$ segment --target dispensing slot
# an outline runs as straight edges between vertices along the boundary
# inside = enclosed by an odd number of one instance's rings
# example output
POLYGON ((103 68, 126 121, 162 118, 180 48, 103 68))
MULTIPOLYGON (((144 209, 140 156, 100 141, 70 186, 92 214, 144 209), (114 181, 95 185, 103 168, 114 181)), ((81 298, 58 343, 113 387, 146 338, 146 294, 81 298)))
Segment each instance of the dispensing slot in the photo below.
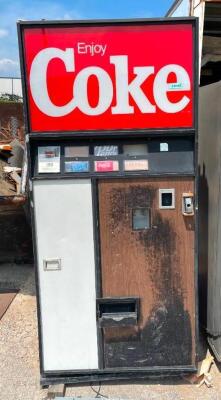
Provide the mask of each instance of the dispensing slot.
POLYGON ((132 326, 137 325, 138 317, 138 304, 139 298, 124 298, 122 299, 110 298, 97 299, 97 316, 98 322, 100 327, 104 328, 113 327, 121 327, 132 326))

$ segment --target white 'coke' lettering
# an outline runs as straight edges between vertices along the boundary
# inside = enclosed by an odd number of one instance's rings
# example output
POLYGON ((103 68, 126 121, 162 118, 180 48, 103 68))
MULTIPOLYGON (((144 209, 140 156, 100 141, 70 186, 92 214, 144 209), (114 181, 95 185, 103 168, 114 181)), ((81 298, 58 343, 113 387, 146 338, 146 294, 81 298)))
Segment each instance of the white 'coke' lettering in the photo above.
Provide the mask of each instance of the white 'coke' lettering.
MULTIPOLYGON (((53 117, 60 117, 70 114, 77 106, 85 115, 99 115, 105 112, 111 105, 113 98, 113 84, 109 75, 103 68, 96 66, 87 67, 81 70, 76 76, 73 85, 73 97, 70 102, 62 106, 57 106, 51 101, 47 86, 47 70, 49 62, 55 58, 58 58, 63 61, 67 72, 75 72, 75 58, 74 49, 68 48, 64 51, 57 48, 47 48, 39 52, 33 60, 30 73, 30 84, 32 96, 36 104, 41 111, 47 115, 53 117), (88 81, 90 76, 96 76, 99 89, 99 96, 97 105, 92 107, 89 102, 88 93, 88 81)), ((131 96, 142 113, 156 113, 156 106, 166 113, 175 113, 184 109, 190 101, 189 97, 185 95, 178 101, 174 103, 170 102, 166 93, 172 90, 167 81, 170 73, 174 73, 179 84, 179 88, 175 91, 190 91, 191 87, 188 73, 182 66, 174 64, 170 64, 163 67, 159 70, 154 79, 153 88, 153 92, 156 105, 150 103, 141 86, 150 76, 154 74, 154 66, 133 67, 133 72, 136 76, 129 84, 128 75, 128 57, 124 55, 120 56, 110 56, 110 63, 114 65, 115 69, 116 104, 110 108, 112 114, 134 114, 134 107, 129 104, 129 95, 131 96)))
POLYGON ((51 60, 55 58, 61 59, 64 63, 67 72, 71 72, 75 70, 74 59, 74 53, 73 49, 66 49, 65 51, 55 48, 49 48, 43 50, 39 52, 33 61, 31 68, 30 75, 30 85, 33 98, 36 104, 41 111, 46 114, 53 117, 60 117, 68 114, 74 110, 76 106, 76 102, 74 98, 70 102, 63 106, 57 106, 51 102, 50 97, 48 93, 47 82, 47 71, 48 65, 51 60))

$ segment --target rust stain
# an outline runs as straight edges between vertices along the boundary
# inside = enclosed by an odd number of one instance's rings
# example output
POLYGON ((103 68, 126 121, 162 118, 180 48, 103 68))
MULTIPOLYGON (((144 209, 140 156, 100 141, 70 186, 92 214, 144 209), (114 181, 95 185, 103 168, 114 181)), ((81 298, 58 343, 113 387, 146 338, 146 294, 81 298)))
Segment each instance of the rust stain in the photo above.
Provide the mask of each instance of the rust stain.
POLYGON ((122 328, 115 330, 104 330, 105 361, 106 367, 114 367, 164 365, 191 365, 192 355, 192 343, 191 320, 189 312, 184 306, 184 277, 180 267, 181 262, 179 249, 181 245, 180 238, 177 233, 176 225, 182 218, 172 213, 172 218, 165 217, 164 211, 158 210, 157 191, 160 185, 156 180, 155 184, 150 184, 145 182, 140 184, 127 182, 126 184, 107 186, 103 193, 106 197, 105 212, 109 215, 105 220, 105 235, 110 229, 113 235, 108 237, 108 248, 111 253, 108 257, 109 283, 105 281, 105 295, 139 295, 141 300, 141 309, 138 327, 126 331, 122 328), (136 231, 131 230, 131 209, 138 207, 150 207, 152 216, 151 229, 136 231), (136 265, 132 264, 135 259, 132 255, 135 250, 137 256, 136 265), (114 282, 116 275, 119 282, 115 286, 114 282), (112 253, 116 249, 117 254, 112 253), (120 282, 121 277, 125 279, 120 282), (134 284, 130 279, 134 279, 134 284), (123 271, 125 267, 127 271, 123 271))
POLYGON ((155 195, 156 189, 151 186, 147 186, 143 187, 142 185, 136 185, 125 189, 123 188, 113 188, 109 194, 110 198, 111 208, 109 215, 108 221, 111 227, 112 228, 121 223, 125 221, 125 210, 140 207, 152 207, 153 202, 155 195))

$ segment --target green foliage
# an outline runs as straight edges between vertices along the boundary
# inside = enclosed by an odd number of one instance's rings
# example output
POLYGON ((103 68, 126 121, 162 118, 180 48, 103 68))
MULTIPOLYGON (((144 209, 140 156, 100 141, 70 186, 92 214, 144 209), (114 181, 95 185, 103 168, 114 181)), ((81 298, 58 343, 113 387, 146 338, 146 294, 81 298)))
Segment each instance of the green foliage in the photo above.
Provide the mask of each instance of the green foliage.
POLYGON ((0 95, 0 103, 4 103, 17 102, 22 102, 23 100, 21 96, 15 94, 3 93, 1 94, 0 95))

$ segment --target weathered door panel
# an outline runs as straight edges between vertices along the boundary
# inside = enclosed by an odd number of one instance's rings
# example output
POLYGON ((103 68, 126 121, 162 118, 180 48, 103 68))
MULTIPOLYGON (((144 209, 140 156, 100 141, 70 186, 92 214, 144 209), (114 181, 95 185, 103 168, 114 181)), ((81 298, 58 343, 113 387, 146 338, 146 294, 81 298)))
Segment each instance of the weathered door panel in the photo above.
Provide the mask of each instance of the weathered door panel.
POLYGON ((194 365, 195 343, 195 327, 194 323, 195 313, 194 282, 194 217, 186 217, 182 215, 182 192, 193 192, 194 182, 192 178, 179 178, 127 179, 99 180, 99 200, 102 294, 103 298, 140 297, 140 307, 137 325, 125 327, 121 326, 103 328, 104 348, 104 360, 106 368, 121 367, 132 367, 194 365), (132 215, 135 208, 150 208, 150 228, 142 230, 132 230, 132 215), (159 209, 159 189, 171 189, 175 189, 175 209, 159 209))

